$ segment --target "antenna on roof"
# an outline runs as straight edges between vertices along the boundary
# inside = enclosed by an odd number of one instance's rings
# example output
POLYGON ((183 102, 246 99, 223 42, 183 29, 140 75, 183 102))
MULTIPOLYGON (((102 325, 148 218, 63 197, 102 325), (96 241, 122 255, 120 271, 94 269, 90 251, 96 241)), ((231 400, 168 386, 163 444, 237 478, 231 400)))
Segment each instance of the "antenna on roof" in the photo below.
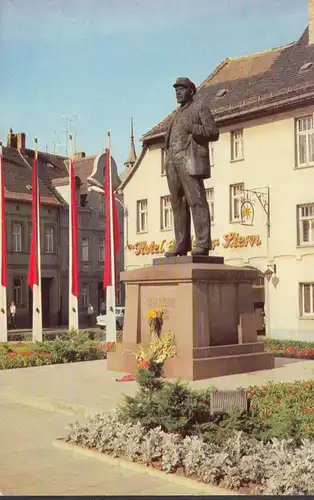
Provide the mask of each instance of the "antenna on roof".
POLYGON ((74 131, 73 123, 75 123, 77 119, 77 115, 76 114, 72 114, 69 118, 69 116, 64 116, 62 117, 65 121, 65 125, 66 145, 66 157, 68 157, 68 140, 69 134, 70 132, 73 136, 74 134, 74 153, 76 150, 76 131, 74 131))

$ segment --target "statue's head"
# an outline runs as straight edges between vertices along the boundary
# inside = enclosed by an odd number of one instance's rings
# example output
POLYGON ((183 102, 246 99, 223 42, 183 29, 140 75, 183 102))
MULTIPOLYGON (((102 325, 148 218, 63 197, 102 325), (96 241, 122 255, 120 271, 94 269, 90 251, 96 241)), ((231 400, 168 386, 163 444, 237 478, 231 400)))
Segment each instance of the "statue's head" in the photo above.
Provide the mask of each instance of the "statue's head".
POLYGON ((176 81, 173 86, 175 89, 176 94, 177 102, 182 105, 186 104, 188 102, 192 101, 193 97, 196 92, 196 87, 194 83, 188 78, 184 77, 180 77, 176 79, 176 81))

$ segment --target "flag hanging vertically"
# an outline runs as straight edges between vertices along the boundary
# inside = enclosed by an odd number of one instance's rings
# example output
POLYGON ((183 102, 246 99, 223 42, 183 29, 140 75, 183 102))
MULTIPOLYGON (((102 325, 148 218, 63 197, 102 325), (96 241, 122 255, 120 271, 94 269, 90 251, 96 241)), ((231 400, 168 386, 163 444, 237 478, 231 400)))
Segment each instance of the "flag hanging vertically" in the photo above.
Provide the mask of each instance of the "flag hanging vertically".
POLYGON ((27 282, 33 292, 33 285, 38 285, 38 272, 37 249, 38 251, 37 238, 38 238, 37 231, 38 206, 37 201, 37 191, 38 187, 37 176, 37 152, 35 149, 32 172, 32 228, 29 260, 28 275, 27 282))
POLYGON ((107 302, 107 340, 116 340, 116 328, 115 307, 117 294, 116 279, 116 265, 117 255, 119 250, 120 240, 119 223, 112 179, 111 158, 110 135, 108 131, 108 147, 106 150, 105 158, 104 181, 105 211, 105 237, 104 274, 103 285, 106 290, 107 302))
POLYGON ((69 194, 69 272, 69 330, 78 330, 78 288, 78 248, 77 244, 78 240, 77 205, 76 196, 76 188, 74 168, 73 157, 73 152, 72 137, 70 134, 69 139, 69 194))
POLYGON ((41 270, 40 237, 40 224, 39 201, 38 178, 38 151, 37 140, 35 137, 35 144, 34 157, 32 171, 32 228, 31 241, 27 282, 32 290, 32 299, 33 303, 32 312, 32 320, 33 340, 40 341, 42 340, 42 308, 41 285, 41 270))
POLYGON ((116 260, 120 244, 120 236, 119 223, 117 209, 111 177, 111 165, 110 150, 106 148, 105 163, 105 182, 104 186, 105 206, 105 254, 104 259, 105 263, 104 268, 104 289, 108 286, 113 285, 113 281, 115 276, 116 260), (111 238, 111 233, 113 230, 113 238, 111 238), (112 243, 113 245, 113 253, 112 250, 112 243))
POLYGON ((1 227, 0 252, 1 256, 0 258, 1 272, 0 297, 0 341, 7 342, 7 296, 6 292, 7 282, 7 259, 6 236, 6 225, 5 202, 4 170, 4 161, 3 156, 2 143, 0 143, 0 201, 1 209, 0 207, 1 227))
POLYGON ((70 162, 71 188, 71 218, 72 250, 72 294, 76 297, 78 297, 78 262, 77 241, 78 235, 77 212, 76 189, 73 160, 71 157, 70 162))

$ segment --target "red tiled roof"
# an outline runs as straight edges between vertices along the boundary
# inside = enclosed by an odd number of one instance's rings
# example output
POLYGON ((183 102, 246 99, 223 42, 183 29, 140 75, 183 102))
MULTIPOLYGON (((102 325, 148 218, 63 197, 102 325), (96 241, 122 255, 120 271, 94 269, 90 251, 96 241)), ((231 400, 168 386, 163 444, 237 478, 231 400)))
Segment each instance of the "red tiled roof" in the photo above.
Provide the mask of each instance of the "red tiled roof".
MULTIPOLYGON (((4 181, 6 192, 6 198, 11 199, 25 201, 31 200, 32 170, 28 157, 24 157, 17 149, 4 147, 3 149, 4 169, 4 181)), ((56 196, 42 180, 42 176, 43 170, 41 161, 38 165, 39 179, 39 191, 41 199, 48 203, 60 204, 60 202, 56 196)))
MULTIPOLYGON (((31 202, 32 200, 32 194, 21 193, 17 192, 11 192, 6 189, 5 190, 5 198, 6 200, 31 202)), ((40 196, 40 203, 47 205, 50 205, 61 206, 61 204, 55 197, 51 196, 40 196)))

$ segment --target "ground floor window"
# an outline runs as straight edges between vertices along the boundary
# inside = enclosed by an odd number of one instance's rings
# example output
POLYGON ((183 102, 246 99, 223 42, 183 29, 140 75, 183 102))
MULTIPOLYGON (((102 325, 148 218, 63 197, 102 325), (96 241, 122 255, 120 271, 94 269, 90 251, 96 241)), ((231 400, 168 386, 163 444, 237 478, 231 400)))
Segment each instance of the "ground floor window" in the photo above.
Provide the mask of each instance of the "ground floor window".
POLYGON ((16 307, 18 305, 23 305, 23 278, 19 277, 17 277, 13 279, 13 299, 15 303, 16 307))
POLYGON ((314 283, 301 283, 300 286, 300 306, 301 316, 314 316, 314 283))
POLYGON ((81 304, 83 308, 86 308, 88 306, 89 302, 89 285, 86 283, 84 283, 82 287, 81 300, 81 304))

